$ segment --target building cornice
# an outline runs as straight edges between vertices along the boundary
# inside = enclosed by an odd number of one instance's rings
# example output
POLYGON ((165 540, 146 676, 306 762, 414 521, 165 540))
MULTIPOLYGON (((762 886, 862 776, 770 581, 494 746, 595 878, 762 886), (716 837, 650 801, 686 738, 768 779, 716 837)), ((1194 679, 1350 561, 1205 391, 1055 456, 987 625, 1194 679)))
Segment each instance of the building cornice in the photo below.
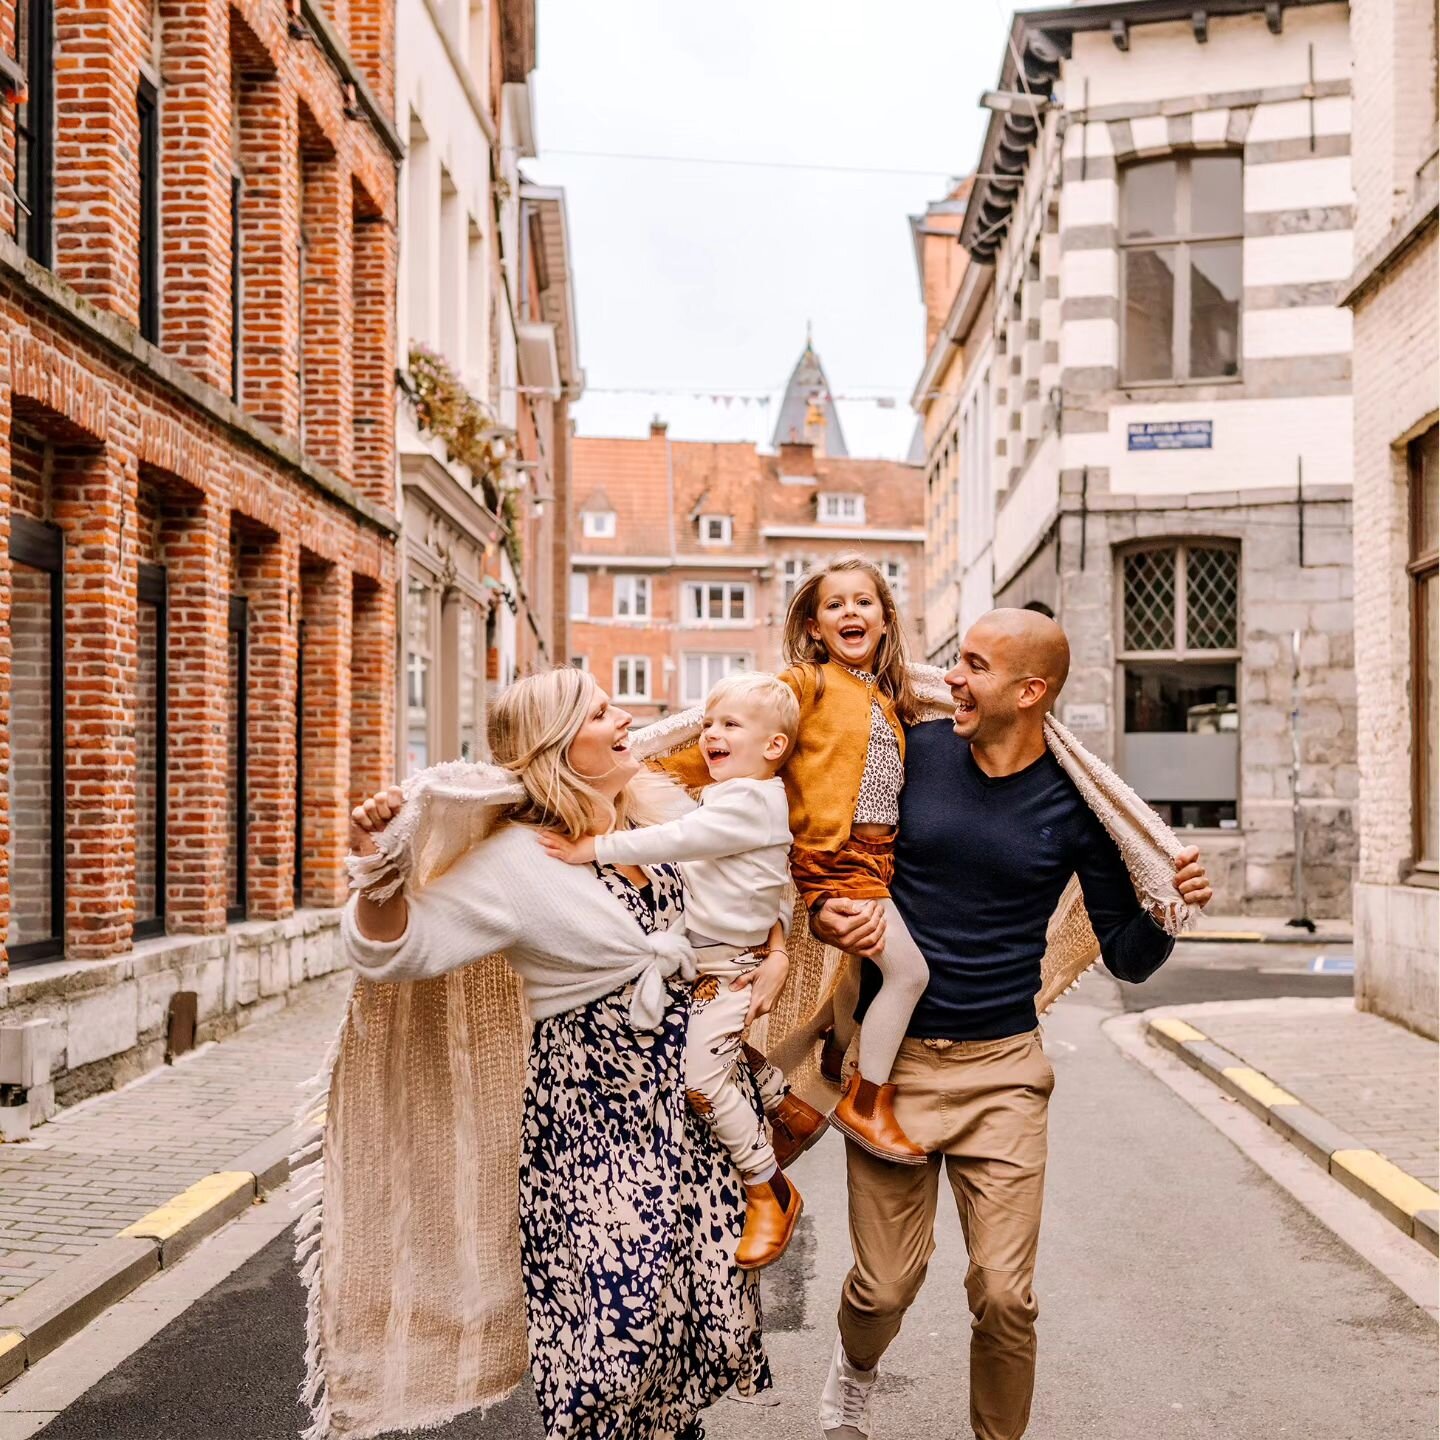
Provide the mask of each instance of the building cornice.
POLYGON ((504 532, 504 523, 442 463, 429 453, 402 452, 400 459, 402 482, 406 490, 412 490, 424 496, 430 507, 483 547, 500 545, 504 532))
POLYGON ((156 346, 141 337, 135 325, 88 302, 46 268, 36 263, 8 236, 0 235, 0 277, 7 273, 19 282, 31 298, 59 321, 77 327, 108 350, 115 361, 141 370, 146 378, 227 430, 234 439, 245 441, 297 473, 335 502, 391 537, 399 534, 399 520, 391 510, 374 502, 269 427, 254 418, 222 392, 204 382, 156 346))
POLYGON ((1110 0, 1100 3, 1018 12, 1013 18, 1001 66, 998 90, 1002 95, 1023 92, 1040 100, 1039 108, 1021 105, 1013 109, 991 111, 974 186, 959 238, 976 262, 990 265, 1004 237, 1029 164, 1030 153, 1042 128, 1062 62, 1070 57, 1075 32, 1109 31, 1121 49, 1128 49, 1130 26, 1188 21, 1193 27, 1199 44, 1211 19, 1266 12, 1274 27, 1283 24, 1283 9, 1338 3, 1334 0, 1110 0))
POLYGON ((993 279, 993 267, 970 263, 967 268, 943 326, 932 346, 911 398, 912 409, 923 414, 953 346, 963 345, 993 279))
POLYGON ((762 539, 799 539, 895 542, 923 544, 925 537, 924 530, 885 529, 864 527, 824 527, 809 525, 790 526, 764 526, 761 531, 762 539))
POLYGON ((1361 259, 1348 284, 1347 291, 1338 303, 1341 307, 1353 308, 1361 303, 1378 287, 1385 276, 1440 223, 1440 199, 1437 195, 1437 186, 1434 178, 1402 218, 1394 225, 1381 242, 1361 259))
POLYGON ((772 563, 770 557, 762 555, 709 556, 680 554, 669 556, 632 556, 572 554, 570 560, 571 568, 602 568, 620 570, 701 569, 730 570, 752 570, 768 568, 772 563))
POLYGON ((311 0, 301 0, 302 18, 345 82, 353 87, 358 101, 371 127, 397 164, 405 157, 405 146, 391 121, 385 114, 367 81, 352 59, 342 39, 329 20, 311 0))

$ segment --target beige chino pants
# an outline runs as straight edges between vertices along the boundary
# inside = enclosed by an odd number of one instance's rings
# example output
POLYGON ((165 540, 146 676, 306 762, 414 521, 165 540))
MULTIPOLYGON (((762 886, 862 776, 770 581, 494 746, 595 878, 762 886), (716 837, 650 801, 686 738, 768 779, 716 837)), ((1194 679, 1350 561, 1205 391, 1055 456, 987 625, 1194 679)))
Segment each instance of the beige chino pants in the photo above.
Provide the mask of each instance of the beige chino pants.
POLYGON ((1019 1440, 1027 1427, 1034 1384, 1037 1306, 1032 1290, 1041 1215, 1047 1147, 1047 1108, 1055 1077, 1036 1031, 998 1041, 964 1042, 904 1040, 893 1071, 896 1116, 907 1135, 933 1154, 926 1167, 885 1163, 847 1141, 849 1215, 854 1264, 842 1288, 838 1325, 846 1353, 856 1366, 872 1370, 898 1331, 925 1278, 931 1255, 942 1159, 957 1204, 969 1258, 965 1285, 973 1318, 970 1351, 970 1418, 977 1440, 1019 1440))

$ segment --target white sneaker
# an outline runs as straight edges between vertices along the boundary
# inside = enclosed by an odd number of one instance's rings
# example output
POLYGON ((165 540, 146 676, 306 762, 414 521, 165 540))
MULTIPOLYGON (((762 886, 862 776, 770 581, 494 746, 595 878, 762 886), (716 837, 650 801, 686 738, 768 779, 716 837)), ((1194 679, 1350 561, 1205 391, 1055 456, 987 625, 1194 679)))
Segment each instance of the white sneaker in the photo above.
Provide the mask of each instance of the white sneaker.
POLYGON ((870 1398, 879 1372, 859 1370, 851 1364, 837 1335, 831 1366, 820 1401, 818 1415, 820 1425, 826 1440, 871 1440, 870 1398))

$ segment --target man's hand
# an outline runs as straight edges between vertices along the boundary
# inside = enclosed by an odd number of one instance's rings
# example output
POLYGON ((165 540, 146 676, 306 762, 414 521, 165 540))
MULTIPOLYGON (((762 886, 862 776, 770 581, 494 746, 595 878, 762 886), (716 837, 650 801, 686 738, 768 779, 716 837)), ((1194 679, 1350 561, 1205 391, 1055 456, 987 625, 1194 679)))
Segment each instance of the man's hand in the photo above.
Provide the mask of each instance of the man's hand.
POLYGON ((732 981, 731 988, 737 990, 751 987, 750 1003, 744 1023, 747 1027, 760 1017, 769 1013, 784 987, 788 974, 789 958, 784 950, 776 949, 770 951, 759 965, 732 981))
POLYGON ((1203 908, 1213 899, 1213 891, 1197 848, 1191 846, 1174 858, 1176 888, 1184 900, 1192 906, 1203 908))
POLYGON ((536 837, 544 850, 552 857, 572 865, 583 865, 592 863, 595 858, 595 839, 591 835, 575 840, 551 830, 539 830, 536 837))
POLYGON ((828 899, 810 918, 811 932, 822 941, 847 953, 876 957, 883 952, 885 937, 885 923, 883 907, 875 900, 828 899))
POLYGON ((404 803, 404 794, 399 786, 394 785, 377 792, 352 810, 349 839, 350 851, 356 855, 373 854, 378 848, 373 837, 375 833, 382 831, 404 803))

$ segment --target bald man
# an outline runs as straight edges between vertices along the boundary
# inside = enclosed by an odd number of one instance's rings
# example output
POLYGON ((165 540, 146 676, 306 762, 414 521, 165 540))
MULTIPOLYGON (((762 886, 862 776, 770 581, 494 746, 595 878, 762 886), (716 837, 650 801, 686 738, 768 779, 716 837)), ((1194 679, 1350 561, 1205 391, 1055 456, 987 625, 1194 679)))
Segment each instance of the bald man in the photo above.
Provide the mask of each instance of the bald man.
MULTIPOLYGON (((1174 942, 1140 904, 1118 849, 1046 747, 1043 724, 1069 673, 1069 646, 1061 626, 1037 611, 1001 609, 982 617, 964 637, 959 663, 946 677, 955 701, 954 719, 920 723, 908 731, 892 899, 929 964, 930 982, 913 1015, 893 1073, 896 1115, 907 1134, 932 1154, 924 1168, 889 1164, 847 1142, 849 1208, 854 1264, 842 1288, 837 1344, 819 1411, 826 1440, 869 1440, 876 1368, 925 1278, 931 1251, 942 1158, 960 1214, 969 1256, 966 1290, 973 1321, 970 1355, 971 1424, 978 1440, 1019 1440, 1027 1426, 1034 1384, 1036 1303, 1032 1291, 1043 1191, 1048 1100, 1055 1078, 1043 1051, 1035 1008, 1048 922, 1071 875, 1078 875, 1107 968, 1122 981, 1143 982, 1167 960, 1174 942)), ((873 953, 883 942, 883 921, 847 901, 829 901, 811 920, 815 933, 850 953, 873 953)), ((1177 888, 1192 904, 1207 904, 1211 891, 1195 850, 1177 860, 1177 888)), ((878 971, 867 963, 862 978, 860 1016, 880 985, 878 971)))

